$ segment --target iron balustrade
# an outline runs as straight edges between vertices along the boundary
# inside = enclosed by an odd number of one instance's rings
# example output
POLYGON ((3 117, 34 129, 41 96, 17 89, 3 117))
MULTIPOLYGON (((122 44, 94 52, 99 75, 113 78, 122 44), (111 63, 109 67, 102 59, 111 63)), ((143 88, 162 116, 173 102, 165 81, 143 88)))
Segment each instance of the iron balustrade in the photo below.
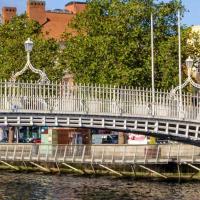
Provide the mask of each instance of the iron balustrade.
MULTIPOLYGON (((152 116, 152 94, 151 89, 126 87, 122 88, 111 86, 89 85, 70 85, 59 83, 38 84, 38 82, 14 82, 0 81, 0 112, 5 113, 37 113, 74 114, 117 116, 125 116, 130 117, 135 116, 144 117, 148 117, 152 116)), ((155 90, 154 117, 158 118, 178 120, 180 119, 179 112, 179 99, 178 94, 171 95, 170 91, 155 90)), ((194 95, 187 93, 182 94, 183 103, 184 119, 190 121, 199 121, 200 117, 200 98, 198 95, 194 95)))

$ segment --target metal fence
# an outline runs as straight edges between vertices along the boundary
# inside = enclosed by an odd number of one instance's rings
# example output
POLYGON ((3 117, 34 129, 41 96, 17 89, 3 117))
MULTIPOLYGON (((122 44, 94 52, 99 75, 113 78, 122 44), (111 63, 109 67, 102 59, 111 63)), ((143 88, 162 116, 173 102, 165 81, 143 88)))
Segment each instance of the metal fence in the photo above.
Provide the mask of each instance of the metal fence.
MULTIPOLYGON (((36 82, 12 82, 0 81, 0 112, 14 112, 37 113, 52 113, 61 114, 59 113, 93 114, 114 116, 118 115, 125 116, 140 116, 144 117, 152 115, 152 107, 154 104, 155 110, 154 116, 160 118, 179 119, 179 99, 177 94, 172 96, 169 91, 155 90, 155 102, 152 104, 152 93, 150 89, 126 87, 122 88, 111 86, 89 85, 68 85, 60 83, 39 84, 36 82)), ((200 99, 199 95, 194 95, 183 93, 183 103, 184 119, 192 121, 198 121, 200 118, 200 99)))
POLYGON ((111 164, 145 164, 149 163, 153 164, 174 162, 181 163, 187 162, 194 163, 200 163, 200 147, 196 147, 194 146, 181 144, 153 145, 54 145, 32 144, 27 144, 23 145, 19 144, 0 144, 0 161, 24 161, 47 162, 51 162, 82 163, 88 163, 111 164))

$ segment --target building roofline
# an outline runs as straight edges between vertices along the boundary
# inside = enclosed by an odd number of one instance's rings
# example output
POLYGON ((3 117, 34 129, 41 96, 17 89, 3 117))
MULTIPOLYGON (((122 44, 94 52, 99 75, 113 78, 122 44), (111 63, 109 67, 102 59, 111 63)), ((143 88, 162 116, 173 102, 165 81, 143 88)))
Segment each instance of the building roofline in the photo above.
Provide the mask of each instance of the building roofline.
POLYGON ((35 3, 41 3, 46 4, 45 0, 29 0, 26 2, 35 3))
POLYGON ((71 5, 75 3, 76 4, 88 4, 85 2, 76 1, 72 1, 64 5, 66 6, 71 5))
POLYGON ((10 9, 17 10, 17 8, 15 7, 4 6, 4 7, 1 8, 4 9, 10 9))
POLYGON ((47 10, 44 12, 48 13, 59 14, 71 15, 75 15, 73 13, 69 12, 58 12, 51 10, 47 10))

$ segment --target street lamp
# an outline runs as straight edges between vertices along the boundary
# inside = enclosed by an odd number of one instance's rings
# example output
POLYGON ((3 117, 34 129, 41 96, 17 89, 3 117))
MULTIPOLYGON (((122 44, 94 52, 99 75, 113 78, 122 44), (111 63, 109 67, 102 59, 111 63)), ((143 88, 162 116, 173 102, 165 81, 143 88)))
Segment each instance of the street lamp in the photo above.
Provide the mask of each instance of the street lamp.
POLYGON ((193 59, 189 56, 186 60, 185 62, 188 69, 191 69, 193 65, 193 59))
POLYGON ((25 48, 25 51, 30 53, 31 52, 33 47, 33 43, 30 39, 29 37, 27 41, 26 40, 24 44, 25 48))
POLYGON ((195 88, 198 89, 200 89, 200 84, 196 83, 192 78, 191 71, 193 71, 191 70, 196 71, 196 66, 194 66, 194 61, 190 56, 186 59, 185 63, 188 71, 188 76, 187 78, 181 86, 178 86, 171 90, 170 95, 170 97, 173 97, 180 88, 181 87, 182 89, 188 85, 189 84, 195 88), (194 67, 192 70, 193 65, 194 67))
POLYGON ((50 82, 46 74, 42 70, 34 68, 32 64, 31 65, 30 56, 30 52, 32 51, 33 47, 33 43, 29 37, 27 41, 25 41, 24 46, 25 46, 25 50, 27 53, 27 62, 24 68, 20 71, 13 75, 12 76, 10 80, 13 82, 15 82, 18 76, 22 75, 27 69, 29 69, 33 72, 40 75, 40 78, 38 82, 41 83, 48 83, 50 82))

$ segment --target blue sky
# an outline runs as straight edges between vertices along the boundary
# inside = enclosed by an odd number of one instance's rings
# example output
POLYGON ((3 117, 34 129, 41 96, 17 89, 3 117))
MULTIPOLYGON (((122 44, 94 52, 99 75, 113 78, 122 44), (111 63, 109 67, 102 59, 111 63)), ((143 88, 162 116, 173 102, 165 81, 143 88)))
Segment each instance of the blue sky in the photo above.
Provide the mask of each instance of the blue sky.
MULTIPOLYGON (((200 10, 199 12, 200 6, 200 0, 182 0, 183 3, 188 11, 188 12, 185 13, 185 16, 181 23, 183 23, 187 25, 200 25, 200 10)), ((0 0, 0 8, 1 10, 2 6, 13 6, 17 7, 18 11, 18 13, 24 12, 26 8, 26 0, 0 0)), ((46 0, 46 10, 49 10, 57 8, 64 8, 64 5, 72 0, 46 0)), ((164 0, 162 1, 168 2, 171 0, 164 0)), ((83 1, 85 0, 81 0, 83 1)))

